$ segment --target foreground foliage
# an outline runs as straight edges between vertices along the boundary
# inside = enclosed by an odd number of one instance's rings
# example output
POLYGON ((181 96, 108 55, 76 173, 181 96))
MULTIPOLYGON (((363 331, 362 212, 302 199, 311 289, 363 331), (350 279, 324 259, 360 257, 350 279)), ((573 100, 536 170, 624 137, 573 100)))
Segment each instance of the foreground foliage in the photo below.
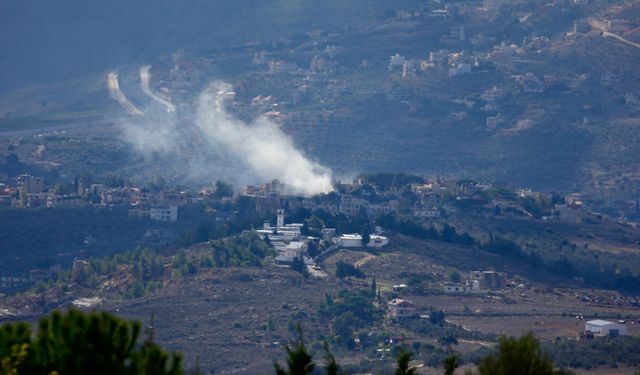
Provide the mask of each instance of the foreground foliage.
POLYGON ((567 371, 554 369, 554 365, 551 359, 541 348, 539 343, 535 338, 532 333, 530 333, 518 339, 506 337, 502 337, 499 342, 499 349, 498 353, 487 356, 480 363, 478 367, 480 375, 511 375, 515 374, 528 375, 567 375, 572 373, 567 371))
MULTIPOLYGON (((5 323, 0 328, 0 374, 129 374, 133 375, 154 374, 179 375, 184 373, 181 354, 169 353, 153 342, 151 329, 146 340, 140 341, 141 326, 138 322, 123 320, 105 312, 94 312, 86 313, 73 309, 63 313, 56 311, 41 320, 35 330, 27 323, 5 323)), ((574 373, 555 368, 553 360, 543 349, 532 333, 518 338, 501 337, 497 349, 480 360, 476 374, 483 375, 569 375, 574 373)), ((287 353, 286 367, 274 362, 276 375, 304 375, 318 372, 313 357, 305 345, 299 324, 297 330, 298 336, 292 345, 284 347, 287 353)), ((397 347, 395 368, 387 370, 397 374, 415 374, 417 368, 411 362, 413 354, 407 347, 397 347)), ((346 374, 329 350, 328 343, 324 342, 324 373, 331 375, 346 374)), ((459 356, 450 353, 442 362, 445 374, 454 374, 459 365, 459 356)), ((467 371, 470 375, 475 373, 467 371)))
POLYGON ((174 353, 167 353, 150 339, 139 344, 140 324, 117 318, 106 312, 98 312, 84 313, 78 310, 71 310, 65 313, 55 312, 41 320, 34 334, 30 325, 25 323, 4 323, 0 329, 0 354, 3 374, 137 374, 157 374, 178 375, 183 373, 181 355, 174 353))
MULTIPOLYGON (((555 368, 550 356, 542 350, 540 344, 531 332, 519 338, 502 337, 496 352, 488 355, 481 360, 477 372, 468 370, 464 374, 473 375, 573 375, 570 371, 555 368)), ((278 363, 274 364, 277 375, 303 375, 313 373, 315 366, 312 355, 307 350, 302 339, 301 332, 299 338, 292 347, 285 347, 287 354, 287 369, 282 368, 278 363)), ((412 353, 407 347, 401 347, 396 356, 396 365, 393 371, 394 375, 411 375, 417 373, 417 367, 411 365, 412 353)), ((329 375, 338 374, 339 366, 334 357, 329 352, 325 343, 325 373, 329 375)), ((445 374, 454 374, 459 365, 459 357, 455 354, 450 354, 442 362, 445 374)))
POLYGON ((640 337, 630 336, 623 336, 614 338, 606 337, 599 337, 589 340, 570 340, 558 342, 551 344, 546 347, 553 358, 555 363, 561 366, 590 369, 598 366, 617 367, 622 364, 632 365, 636 365, 640 363, 640 337))
POLYGON ((223 240, 216 240, 211 243, 212 250, 211 255, 213 265, 217 267, 225 267, 236 266, 240 267, 253 266, 260 266, 265 257, 271 255, 275 254, 273 248, 257 235, 248 234, 245 235, 227 238, 223 240))

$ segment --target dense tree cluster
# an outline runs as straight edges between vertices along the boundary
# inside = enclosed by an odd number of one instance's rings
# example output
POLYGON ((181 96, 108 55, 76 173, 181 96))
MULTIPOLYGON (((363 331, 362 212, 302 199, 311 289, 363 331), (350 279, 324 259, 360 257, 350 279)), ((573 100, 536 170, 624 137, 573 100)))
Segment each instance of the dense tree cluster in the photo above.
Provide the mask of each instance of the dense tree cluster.
MULTIPOLYGON (((535 337, 531 333, 519 338, 501 337, 497 350, 481 359, 479 363, 477 372, 468 369, 464 374, 475 375, 569 375, 574 374, 569 371, 555 368, 550 358, 542 349, 535 337)), ((291 347, 286 347, 287 353, 287 369, 282 368, 277 362, 275 366, 277 375, 300 375, 311 374, 315 367, 313 356, 309 354, 301 338, 291 347)), ((407 347, 398 347, 395 357, 396 365, 393 371, 394 375, 408 375, 417 373, 417 369, 411 362, 413 354, 407 347)), ((448 354, 441 362, 445 374, 454 374, 459 365, 459 356, 455 354, 448 354)), ((325 346, 326 356, 325 374, 337 374, 338 364, 325 346)))
POLYGON ((261 265, 264 258, 274 254, 273 248, 257 235, 251 234, 247 234, 219 240, 212 241, 211 246, 211 257, 213 265, 217 267, 242 266, 257 266, 261 265))
POLYGON ((382 191, 387 191, 393 189, 398 189, 403 188, 411 184, 419 184, 424 183, 424 179, 418 176, 402 173, 376 173, 374 174, 362 174, 355 178, 362 181, 363 183, 371 185, 382 191))
POLYGON ((480 375, 511 375, 515 374, 528 375, 566 375, 571 374, 571 372, 555 369, 551 358, 541 348, 540 344, 535 338, 532 333, 530 333, 518 339, 506 337, 502 337, 499 342, 499 348, 497 353, 489 355, 480 361, 478 369, 480 375))
POLYGON ((441 230, 438 229, 432 226, 425 228, 419 223, 412 220, 400 220, 393 216, 385 216, 379 219, 379 223, 384 227, 397 232, 401 234, 418 238, 423 239, 439 241, 470 246, 475 245, 478 241, 466 233, 458 233, 455 228, 447 223, 444 223, 441 230))
POLYGON ((136 250, 120 253, 114 255, 101 258, 93 258, 89 260, 88 264, 80 262, 76 264, 71 274, 72 281, 80 285, 92 288, 96 287, 99 283, 100 278, 109 277, 116 273, 119 266, 124 272, 129 271, 132 277, 132 281, 126 290, 122 291, 124 297, 129 298, 137 298, 154 289, 162 287, 162 279, 165 273, 164 261, 164 257, 156 251, 147 249, 136 249, 136 250))
POLYGON ((354 336, 355 330, 372 324, 377 320, 381 318, 381 312, 371 302, 374 295, 372 291, 368 290, 353 291, 343 290, 335 296, 327 294, 318 311, 321 318, 330 324, 332 334, 334 341, 348 348, 352 348, 354 344, 354 336))
POLYGON ((554 361, 557 365, 575 368, 583 368, 590 369, 598 366, 617 367, 621 364, 625 363, 635 367, 640 365, 640 337, 630 336, 623 336, 614 338, 605 337, 588 340, 571 340, 556 342, 545 347, 549 352, 554 361))
POLYGON ((337 278, 343 279, 347 277, 365 278, 364 272, 357 267, 351 264, 339 260, 336 264, 336 271, 335 273, 337 278))

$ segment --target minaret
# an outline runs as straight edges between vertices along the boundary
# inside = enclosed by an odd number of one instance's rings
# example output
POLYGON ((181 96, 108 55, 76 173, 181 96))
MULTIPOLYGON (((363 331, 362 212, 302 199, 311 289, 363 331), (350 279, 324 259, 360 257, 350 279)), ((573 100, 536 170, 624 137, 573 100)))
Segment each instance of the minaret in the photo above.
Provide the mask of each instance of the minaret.
POLYGON ((284 211, 283 209, 279 209, 276 211, 277 215, 277 220, 276 229, 279 229, 284 227, 284 211))

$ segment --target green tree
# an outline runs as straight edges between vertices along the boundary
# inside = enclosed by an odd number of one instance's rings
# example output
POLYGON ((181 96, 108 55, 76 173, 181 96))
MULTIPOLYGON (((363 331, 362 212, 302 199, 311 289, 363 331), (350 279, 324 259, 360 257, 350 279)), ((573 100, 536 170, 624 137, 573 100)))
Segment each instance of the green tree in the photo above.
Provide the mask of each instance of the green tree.
POLYGON ((213 195, 216 198, 228 197, 233 196, 233 189, 232 185, 229 184, 219 180, 215 182, 215 191, 213 195))
POLYGON ((276 361, 274 364, 275 370, 277 375, 302 375, 311 374, 315 366, 313 362, 312 357, 307 351, 305 346, 300 323, 297 327, 298 333, 297 342, 292 346, 294 347, 285 346, 287 353, 287 369, 282 368, 276 361))
POLYGON ((443 311, 442 310, 438 310, 438 311, 432 309, 429 316, 429 320, 431 324, 438 325, 443 325, 445 320, 445 316, 443 311))
POLYGON ((410 368, 409 366, 412 356, 411 352, 404 348, 400 350, 400 351, 396 359, 397 363, 397 367, 394 375, 414 375, 417 373, 415 368, 410 368))
POLYGON ((361 232, 362 240, 362 246, 367 246, 371 239, 370 234, 368 230, 363 230, 362 234, 361 232))
POLYGON ((307 246, 307 251, 308 255, 312 258, 315 258, 320 252, 320 247, 316 241, 309 241, 308 245, 307 246))
POLYGON ((353 348, 354 344, 353 333, 353 329, 359 325, 359 323, 356 317, 351 311, 347 311, 334 319, 331 324, 331 332, 333 336, 335 341, 348 348, 353 348))
POLYGON ((451 282, 458 283, 462 282, 461 281, 461 276, 459 272, 457 271, 451 271, 449 274, 449 278, 451 282))
POLYGON ((308 218, 304 220, 302 232, 303 235, 307 236, 322 237, 322 230, 325 225, 322 219, 317 216, 313 215, 308 218))
POLYGON ((11 348, 11 355, 8 356, 1 359, 0 364, 0 374, 5 375, 18 375, 18 368, 25 360, 28 354, 29 345, 25 343, 20 345, 13 345, 11 348))
POLYGON ((328 375, 346 375, 346 373, 340 370, 340 367, 332 353, 329 350, 329 346, 327 342, 324 342, 323 347, 325 354, 324 358, 325 360, 325 373, 328 375))
POLYGON ((502 337, 499 341, 499 348, 498 353, 490 355, 481 360, 478 368, 481 375, 549 375, 572 374, 563 370, 556 370, 551 359, 541 348, 539 343, 531 332, 518 339, 507 337, 502 337))
POLYGON ((355 266, 348 263, 339 260, 336 264, 336 277, 342 279, 351 276, 358 278, 364 278, 365 274, 360 269, 355 266))
POLYGON ((3 363, 3 372, 6 368, 5 363, 10 363, 13 368, 9 373, 32 374, 134 374, 164 374, 177 375, 183 373, 181 356, 175 353, 169 354, 149 339, 140 345, 138 341, 140 330, 140 323, 122 320, 105 312, 86 313, 73 309, 65 313, 55 312, 40 320, 37 331, 32 335, 31 327, 25 323, 6 323, 0 329, 0 357, 3 363))
POLYGON ((459 359, 458 355, 454 354, 451 354, 444 359, 443 363, 444 371, 444 375, 454 375, 456 369, 458 368, 459 364, 459 359))
POLYGON ((438 339, 438 342, 441 346, 446 347, 447 351, 451 352, 451 346, 453 345, 457 345, 458 341, 456 337, 448 334, 443 336, 438 339))
POLYGON ((301 257, 294 257, 293 262, 291 266, 291 269, 297 272, 298 272, 307 280, 310 275, 306 265, 301 257))

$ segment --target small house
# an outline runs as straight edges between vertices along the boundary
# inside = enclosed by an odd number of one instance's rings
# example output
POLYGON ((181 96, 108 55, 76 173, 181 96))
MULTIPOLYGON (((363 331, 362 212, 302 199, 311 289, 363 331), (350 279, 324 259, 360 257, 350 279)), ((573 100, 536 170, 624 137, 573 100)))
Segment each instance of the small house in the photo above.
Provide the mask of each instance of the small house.
POLYGON ((416 312, 416 307, 411 301, 403 299, 395 298, 388 302, 389 317, 394 318, 404 318, 411 317, 415 316, 416 312))

